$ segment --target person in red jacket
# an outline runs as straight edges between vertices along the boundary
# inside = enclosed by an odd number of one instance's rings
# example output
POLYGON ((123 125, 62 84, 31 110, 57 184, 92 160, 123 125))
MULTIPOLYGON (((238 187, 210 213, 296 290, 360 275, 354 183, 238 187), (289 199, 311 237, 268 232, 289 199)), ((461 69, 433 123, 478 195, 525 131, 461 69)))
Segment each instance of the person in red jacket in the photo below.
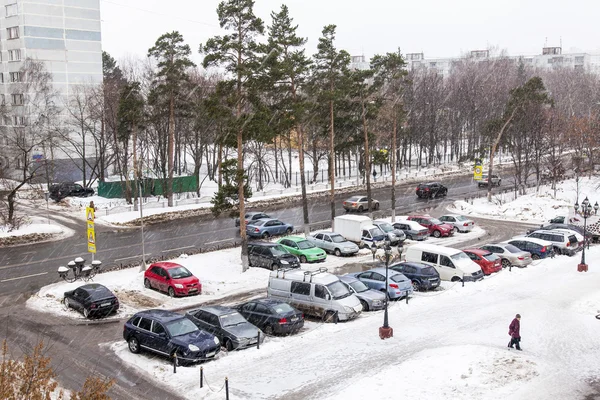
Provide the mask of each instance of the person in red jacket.
POLYGON ((521 317, 520 314, 516 314, 516 316, 513 320, 509 326, 509 332, 508 332, 511 337, 511 340, 508 345, 509 348, 513 348, 513 345, 516 345, 516 349, 518 350, 522 350, 520 346, 520 342, 521 338, 520 333, 520 321, 521 317))

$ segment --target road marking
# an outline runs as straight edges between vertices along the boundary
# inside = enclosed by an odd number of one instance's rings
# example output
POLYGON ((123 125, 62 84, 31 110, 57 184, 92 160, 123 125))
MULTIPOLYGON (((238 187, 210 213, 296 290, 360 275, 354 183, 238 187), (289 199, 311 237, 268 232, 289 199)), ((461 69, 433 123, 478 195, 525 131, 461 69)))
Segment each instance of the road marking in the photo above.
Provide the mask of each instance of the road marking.
POLYGON ((232 239, 224 239, 226 240, 221 240, 208 242, 204 243, 204 245, 208 245, 222 242, 228 242, 232 239))
POLYGON ((143 256, 141 255, 137 255, 135 256, 126 257, 117 259, 113 260, 116 262, 129 259, 136 258, 140 258, 143 256))
POLYGON ((42 272, 44 273, 40 273, 23 276, 14 278, 10 278, 2 280, 0 280, 0 283, 12 281, 16 280, 23 279, 31 277, 39 276, 44 275, 49 273, 47 272, 42 272))
POLYGON ((195 247, 193 246, 184 246, 186 247, 174 248, 175 249, 162 250, 161 252, 165 253, 166 252, 181 250, 195 247))

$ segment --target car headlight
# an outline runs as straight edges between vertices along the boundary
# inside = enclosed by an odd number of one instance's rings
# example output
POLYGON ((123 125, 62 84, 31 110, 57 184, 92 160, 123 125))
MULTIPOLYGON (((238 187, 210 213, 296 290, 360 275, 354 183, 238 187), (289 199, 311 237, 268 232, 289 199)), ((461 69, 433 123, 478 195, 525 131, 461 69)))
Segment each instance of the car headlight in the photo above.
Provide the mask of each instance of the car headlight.
POLYGON ((346 306, 345 305, 344 310, 349 313, 355 312, 354 311, 354 309, 350 307, 346 306))
POLYGON ((213 340, 215 344, 216 345, 220 345, 220 343, 219 339, 215 336, 213 339, 213 340))
POLYGON ((189 344, 188 347, 189 350, 195 352, 199 351, 201 349, 197 346, 192 344, 189 344))
POLYGON ((174 284, 175 288, 182 289, 184 288, 183 284, 174 284))
POLYGON ((373 305, 377 306, 381 305, 381 300, 373 300, 373 305))
POLYGON ((289 262, 284 260, 280 260, 280 263, 283 265, 289 265, 289 262))

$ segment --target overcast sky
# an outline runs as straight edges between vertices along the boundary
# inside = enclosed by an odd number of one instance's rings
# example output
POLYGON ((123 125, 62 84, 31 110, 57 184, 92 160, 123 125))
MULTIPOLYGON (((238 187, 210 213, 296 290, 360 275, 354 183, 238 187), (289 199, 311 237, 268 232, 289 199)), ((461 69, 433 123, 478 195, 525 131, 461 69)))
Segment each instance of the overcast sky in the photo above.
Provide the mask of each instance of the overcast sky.
MULTIPOLYGON (((390 0, 288 0, 284 2, 277 0, 256 0, 255 13, 264 21, 266 26, 270 24, 270 11, 279 10, 281 4, 287 4, 301 35, 308 38, 307 54, 314 54, 323 25, 337 24, 337 47, 346 50, 352 55, 364 55, 369 57, 401 48, 403 54, 423 52, 426 58, 445 57, 456 57, 470 50, 485 49, 491 46, 507 50, 510 55, 527 55, 540 54, 543 46, 560 46, 562 41, 563 53, 583 51, 600 54, 600 31, 598 27, 600 12, 600 0, 453 0, 416 0, 410 1, 390 0)), ((130 55, 144 56, 160 35, 169 31, 178 30, 193 50, 195 61, 200 62, 202 58, 197 53, 198 45, 210 37, 223 33, 218 24, 216 10, 219 0, 101 0, 103 49, 118 59, 130 55)))

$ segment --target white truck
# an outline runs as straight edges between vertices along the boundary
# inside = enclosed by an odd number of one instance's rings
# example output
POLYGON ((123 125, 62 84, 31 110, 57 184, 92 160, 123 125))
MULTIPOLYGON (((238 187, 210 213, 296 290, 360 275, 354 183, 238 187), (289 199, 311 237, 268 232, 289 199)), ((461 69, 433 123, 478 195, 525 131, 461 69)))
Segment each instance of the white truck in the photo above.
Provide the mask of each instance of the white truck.
POLYGON ((342 215, 334 218, 335 232, 340 234, 349 240, 356 243, 361 247, 371 247, 373 243, 378 247, 384 245, 385 243, 386 236, 382 230, 373 224, 373 222, 369 217, 357 215, 342 215))

